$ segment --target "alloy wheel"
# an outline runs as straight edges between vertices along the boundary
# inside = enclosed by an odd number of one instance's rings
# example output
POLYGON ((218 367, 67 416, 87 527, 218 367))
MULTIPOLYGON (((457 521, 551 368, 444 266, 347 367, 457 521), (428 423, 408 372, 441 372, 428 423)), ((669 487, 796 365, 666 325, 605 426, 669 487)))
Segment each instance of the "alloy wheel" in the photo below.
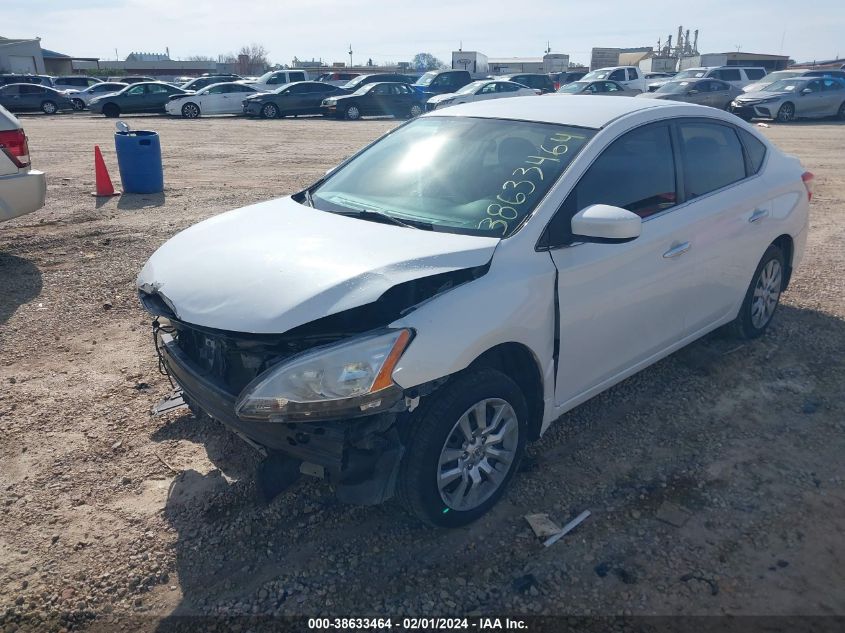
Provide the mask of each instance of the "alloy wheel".
POLYGON ((441 450, 437 472, 437 486, 442 500, 449 508, 459 511, 469 511, 481 505, 497 491, 505 479, 516 456, 519 437, 519 423, 514 409, 507 401, 496 398, 489 398, 476 403, 461 416, 452 428, 441 450))
POLYGON ((410 114, 411 118, 414 118, 421 115, 423 112, 422 108, 418 105, 416 104, 412 106, 410 110, 410 114))
POLYGON ((57 110, 57 105, 50 101, 47 101, 42 104, 42 111, 47 114, 54 114, 57 110))
POLYGON ((777 120, 781 122, 789 122, 793 120, 795 115, 795 109, 793 104, 789 103, 786 103, 782 105, 777 114, 777 120))
POLYGON ((751 321, 755 328, 761 329, 769 322, 777 306, 782 286, 782 268, 779 261, 772 259, 761 270, 756 283, 751 303, 751 321))
POLYGON ((192 103, 189 103, 184 105, 182 109, 182 113, 185 118, 197 118, 200 114, 198 106, 192 103))
POLYGON ((346 118, 350 120, 356 120, 360 118, 360 112, 357 106, 349 106, 346 111, 346 118))
POLYGON ((278 115, 278 108, 273 104, 266 104, 262 109, 262 113, 265 118, 276 118, 278 115))

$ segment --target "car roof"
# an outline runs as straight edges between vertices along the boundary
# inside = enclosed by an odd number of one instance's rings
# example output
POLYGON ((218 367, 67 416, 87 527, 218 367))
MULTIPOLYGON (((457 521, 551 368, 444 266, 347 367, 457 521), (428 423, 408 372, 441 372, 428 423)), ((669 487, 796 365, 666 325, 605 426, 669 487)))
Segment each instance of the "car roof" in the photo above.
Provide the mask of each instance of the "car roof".
POLYGON ((434 110, 425 116, 461 116, 532 121, 598 129, 624 115, 653 108, 670 108, 678 106, 668 101, 653 99, 622 98, 612 99, 601 96, 586 96, 577 100, 561 95, 552 94, 540 99, 526 96, 475 102, 457 105, 444 110, 434 110))

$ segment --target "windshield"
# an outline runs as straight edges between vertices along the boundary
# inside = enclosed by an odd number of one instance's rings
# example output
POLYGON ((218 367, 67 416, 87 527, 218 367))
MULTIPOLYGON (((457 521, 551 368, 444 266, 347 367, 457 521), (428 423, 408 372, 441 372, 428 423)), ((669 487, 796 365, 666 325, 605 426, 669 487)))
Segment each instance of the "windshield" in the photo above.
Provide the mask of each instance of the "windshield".
POLYGON ((507 236, 513 233, 528 216, 581 149, 594 134, 593 130, 544 123, 463 117, 430 117, 416 120, 388 135, 328 177, 311 193, 314 206, 319 210, 353 214, 365 211, 381 213, 413 225, 417 223, 436 231, 486 236, 507 236))
POLYGON ((456 91, 456 94, 462 95, 473 94, 477 90, 488 83, 490 83, 486 81, 477 81, 466 85, 456 91))
POLYGON ((684 93, 694 88, 697 82, 689 81, 670 81, 659 88, 654 92, 659 93, 664 93, 675 94, 684 93))
POLYGON ((611 73, 613 69, 599 69, 586 74, 582 79, 589 80, 598 80, 607 79, 611 73))
POLYGON ((367 93, 377 85, 376 83, 371 83, 369 84, 365 84, 356 90, 351 94, 358 95, 363 95, 367 93))
POLYGON ((788 92, 793 92, 798 90, 806 84, 806 80, 800 79, 787 79, 774 82, 767 87, 766 91, 773 92, 777 92, 781 91, 788 92))
POLYGON ((707 71, 706 69, 690 69, 679 72, 674 78, 676 79, 693 78, 700 78, 704 77, 707 71))
POLYGON ((789 78, 800 77, 804 71, 777 71, 772 73, 771 73, 759 81, 764 82, 773 82, 789 78))
POLYGON ((429 86, 437 75, 437 71, 429 71, 421 76, 415 83, 414 85, 425 86, 429 86))
POLYGON ((262 75, 257 79, 257 83, 265 83, 270 79, 274 72, 275 71, 270 71, 262 75))
POLYGON ((576 93, 580 92, 589 85, 590 82, 586 81, 577 81, 564 85, 556 92, 561 93, 576 93))

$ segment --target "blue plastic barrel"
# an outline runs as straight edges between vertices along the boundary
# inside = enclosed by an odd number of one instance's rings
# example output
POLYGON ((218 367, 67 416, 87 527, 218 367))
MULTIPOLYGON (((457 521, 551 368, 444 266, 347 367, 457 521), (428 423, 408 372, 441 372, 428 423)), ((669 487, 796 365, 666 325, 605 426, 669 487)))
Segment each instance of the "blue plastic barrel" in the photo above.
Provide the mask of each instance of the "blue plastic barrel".
POLYGON ((163 191, 163 172, 161 156, 160 137, 155 131, 140 131, 115 132, 115 145, 122 186, 125 193, 157 193, 163 191))

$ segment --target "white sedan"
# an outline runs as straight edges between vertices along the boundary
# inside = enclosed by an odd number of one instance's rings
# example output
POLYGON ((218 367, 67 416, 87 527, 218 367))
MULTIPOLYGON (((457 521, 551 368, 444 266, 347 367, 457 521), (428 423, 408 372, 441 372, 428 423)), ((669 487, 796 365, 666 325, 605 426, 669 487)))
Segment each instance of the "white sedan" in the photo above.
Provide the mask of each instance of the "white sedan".
POLYGON ((44 172, 32 170, 27 137, 19 120, 0 105, 0 222, 33 212, 44 206, 46 191, 46 178, 44 172))
POLYGON ((458 104, 517 96, 537 96, 537 91, 524 85, 509 81, 499 80, 483 80, 470 83, 453 93, 448 93, 435 96, 429 99, 425 105, 428 111, 458 104))
POLYGON ((246 97, 258 92, 254 87, 237 82, 225 82, 211 85, 195 93, 173 95, 164 107, 167 114, 181 116, 185 118, 196 118, 202 115, 233 114, 241 114, 243 109, 242 102, 246 97))
POLYGON ((737 116, 709 107, 666 100, 584 98, 519 98, 463 105, 427 114, 387 133, 301 192, 221 214, 179 233, 153 254, 136 280, 143 305, 153 316, 159 357, 194 413, 206 412, 267 453, 272 466, 259 472, 308 473, 330 481, 341 500, 375 504, 395 495, 418 517, 437 526, 460 526, 481 516, 495 504, 518 469, 527 442, 538 439, 564 413, 720 326, 731 324, 738 336, 752 339, 765 333, 805 249, 813 176, 737 116))

